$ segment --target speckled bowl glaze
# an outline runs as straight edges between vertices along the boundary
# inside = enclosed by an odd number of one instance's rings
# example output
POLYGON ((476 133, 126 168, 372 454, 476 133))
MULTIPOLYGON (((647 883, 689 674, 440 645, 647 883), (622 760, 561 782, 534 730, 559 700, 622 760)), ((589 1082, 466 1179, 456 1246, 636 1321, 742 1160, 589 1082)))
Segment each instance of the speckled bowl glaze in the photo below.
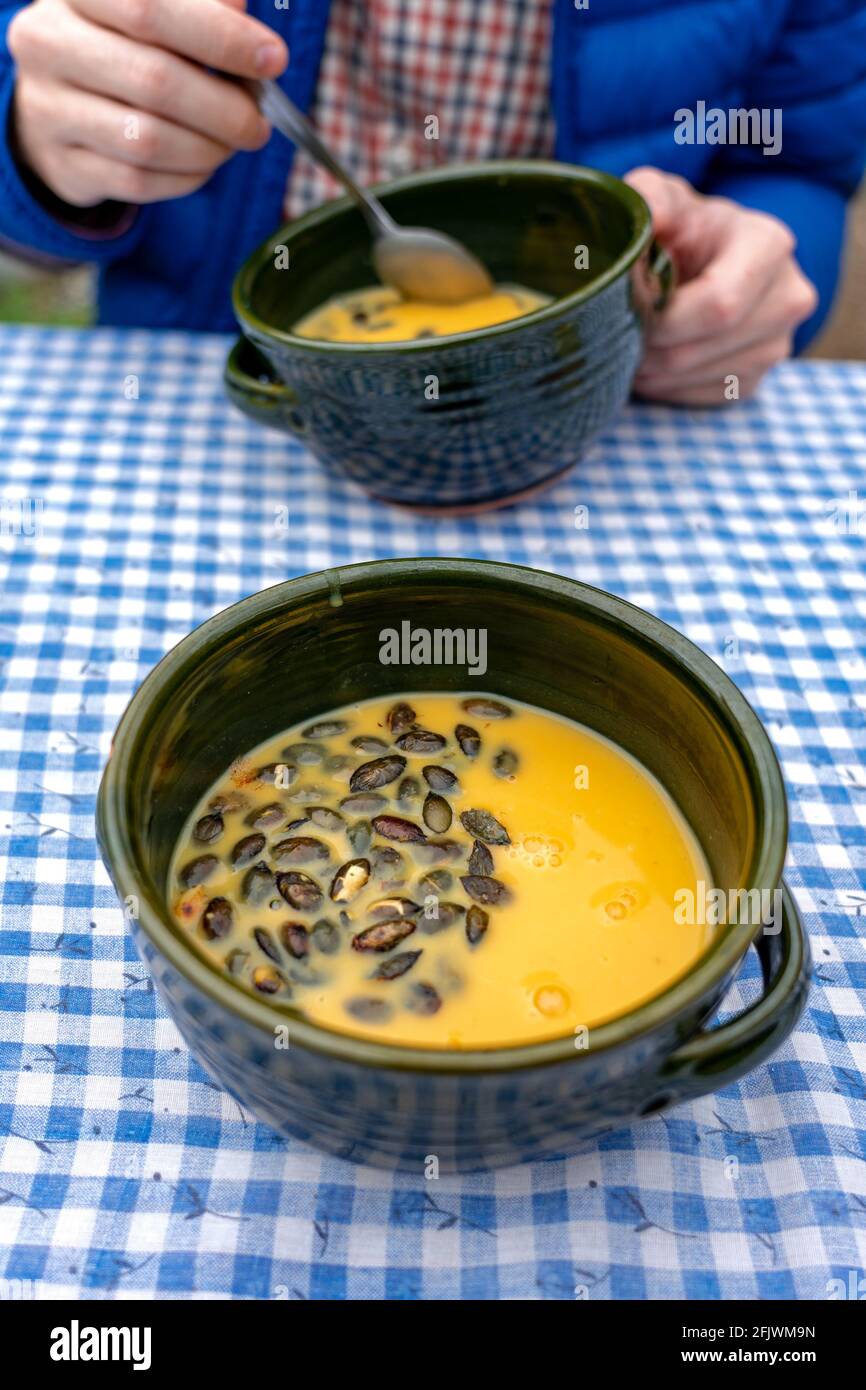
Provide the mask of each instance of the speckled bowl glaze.
POLYGON ((434 613, 444 628, 487 628, 486 688, 578 719, 629 749, 667 787, 700 838, 716 887, 773 890, 781 883, 787 828, 784 788, 772 747, 757 717, 727 676, 699 649, 655 618, 608 594, 560 577, 507 565, 457 560, 384 560, 298 578, 255 595, 215 616, 183 640, 144 681, 120 722, 100 789, 97 824, 103 857, 126 910, 136 945, 192 1052, 217 1081, 273 1128, 348 1158, 419 1171, 430 1154, 446 1169, 476 1170, 575 1151, 600 1132, 722 1087, 757 1065, 790 1033, 806 999, 808 951, 795 904, 785 891, 783 922, 773 935, 745 922, 724 928, 694 968, 658 996, 619 1018, 592 1028, 585 1049, 572 1036, 523 1046, 460 1052, 403 1047, 330 1032, 288 1008, 277 1010, 211 969, 173 924, 166 904, 169 861, 183 824, 200 797, 234 758, 283 729, 347 702, 411 690, 464 690, 472 679, 462 667, 381 666, 378 656, 383 613, 398 606, 402 617, 434 613), (744 1013, 709 1031, 704 1026, 754 943, 763 966, 764 992, 744 1013), (275 1048, 275 1025, 289 1023, 290 1047, 275 1048))
POLYGON ((557 163, 513 161, 444 168, 389 184, 376 191, 399 223, 434 226, 456 236, 480 256, 498 282, 516 282, 553 296, 555 303, 519 320, 460 335, 400 344, 325 344, 296 336, 289 330, 304 315, 336 294, 376 283, 366 224, 348 199, 328 204, 283 227, 248 259, 234 282, 234 308, 244 333, 229 357, 224 380, 231 399, 255 419, 299 436, 325 466, 388 502, 448 511, 497 505, 550 481, 575 463, 626 402, 639 360, 646 317, 663 304, 671 283, 671 264, 652 239, 650 213, 641 196, 620 180, 595 170, 557 163), (587 248, 588 268, 577 268, 580 246, 587 248))

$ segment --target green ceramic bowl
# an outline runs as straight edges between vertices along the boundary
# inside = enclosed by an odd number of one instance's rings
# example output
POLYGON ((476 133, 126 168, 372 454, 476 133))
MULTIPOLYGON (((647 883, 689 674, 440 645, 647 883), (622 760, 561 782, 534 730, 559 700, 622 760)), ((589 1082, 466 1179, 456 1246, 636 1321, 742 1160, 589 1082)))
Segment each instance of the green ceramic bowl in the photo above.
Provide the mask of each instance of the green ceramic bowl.
POLYGON ((466 689, 474 680, 459 666, 381 666, 378 632, 404 619, 449 628, 487 628, 488 662, 484 688, 576 718, 628 748, 667 787, 699 836, 717 887, 774 890, 780 885, 786 845, 786 803, 779 768, 762 725, 735 686, 707 656, 659 620, 603 592, 561 577, 507 565, 457 560, 409 559, 378 561, 298 578, 255 595, 212 618, 177 645, 145 680, 121 720, 99 793, 98 834, 105 863, 127 909, 134 940, 190 1048, 214 1078, 275 1129, 353 1159, 418 1169, 434 1153, 443 1168, 478 1169, 572 1151, 601 1131, 717 1089, 760 1063, 791 1031, 805 1001, 808 951, 795 905, 786 893, 784 919, 775 935, 746 924, 729 926, 690 972, 652 1001, 591 1031, 588 1049, 577 1051, 573 1037, 523 1046, 455 1053, 382 1044, 328 1031, 287 1010, 278 1011, 211 970, 170 922, 165 884, 174 844, 193 806, 231 760, 277 732, 346 702, 410 690, 466 689), (745 1012, 709 1032, 704 1025, 754 942, 763 965, 764 992, 745 1012), (290 1049, 274 1047, 274 1025, 289 1018, 290 1049))
POLYGON ((376 190, 399 223, 434 226, 454 235, 479 255, 497 281, 521 283, 555 297, 552 305, 516 321, 465 334, 401 344, 326 344, 294 336, 291 325, 334 295, 376 283, 368 231, 358 210, 346 199, 328 204, 283 227, 248 259, 234 282, 234 306, 244 334, 229 357, 224 380, 232 400, 256 419, 299 436, 328 468, 389 502, 444 510, 495 505, 550 481, 577 461, 600 430, 609 425, 627 399, 641 354, 645 318, 663 303, 671 284, 670 262, 652 240, 650 212, 638 193, 613 176, 573 165, 515 160, 446 168, 400 180, 376 190))

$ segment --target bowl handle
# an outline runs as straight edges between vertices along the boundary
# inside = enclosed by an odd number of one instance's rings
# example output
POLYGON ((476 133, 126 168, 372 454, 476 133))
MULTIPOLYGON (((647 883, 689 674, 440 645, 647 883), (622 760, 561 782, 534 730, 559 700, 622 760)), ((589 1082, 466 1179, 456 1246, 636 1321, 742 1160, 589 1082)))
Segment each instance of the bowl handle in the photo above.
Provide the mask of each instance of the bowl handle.
POLYGON ((260 423, 302 436, 308 431, 300 400, 296 393, 276 375, 269 361, 249 339, 241 335, 231 349, 224 368, 224 385, 231 400, 242 411, 260 423))
POLYGON ((791 1033, 805 1005, 811 966, 809 947, 801 917, 788 887, 782 883, 783 905, 781 930, 773 935, 762 932, 755 944, 761 962, 764 986, 761 998, 737 1017, 713 1029, 703 1029, 670 1055, 661 1074, 658 1100, 649 1107, 653 1111, 718 1090, 736 1080, 768 1057, 791 1033))
POLYGON ((675 264, 668 252, 661 245, 654 237, 649 248, 649 256, 647 264, 647 273, 658 285, 656 296, 651 307, 657 312, 661 312, 669 302, 677 284, 677 273, 675 264))

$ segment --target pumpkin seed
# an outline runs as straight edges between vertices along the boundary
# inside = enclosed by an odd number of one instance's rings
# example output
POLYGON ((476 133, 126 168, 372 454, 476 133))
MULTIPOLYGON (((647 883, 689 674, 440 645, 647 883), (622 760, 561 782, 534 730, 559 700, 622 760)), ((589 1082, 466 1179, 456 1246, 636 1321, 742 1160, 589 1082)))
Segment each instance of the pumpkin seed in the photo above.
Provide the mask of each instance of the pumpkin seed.
POLYGON ((446 745, 446 740, 441 735, 429 730, 418 729, 408 731, 396 740, 397 747, 405 752, 418 753, 433 753, 441 751, 446 745))
POLYGON ((421 950, 398 953, 380 964, 370 978, 384 980, 392 980, 401 977, 411 969, 423 953, 421 950))
POLYGON ((426 836, 423 830, 413 822, 398 816, 390 815, 381 815, 373 818, 372 824, 377 833, 388 839, 400 842, 416 842, 425 840, 426 836))
POLYGON ((319 920, 312 929, 312 941, 318 950, 327 955, 337 954, 340 948, 341 940, 338 928, 326 920, 319 920))
POLYGON ((284 976, 272 966, 261 966, 254 970, 252 976, 252 982, 255 989, 266 994, 275 994, 285 987, 290 988, 284 976))
POLYGON ((254 938, 262 951, 273 961, 279 965, 281 958, 278 948, 267 930, 261 927, 256 927, 253 931, 254 938))
POLYGON ((234 868, 244 867, 258 858, 265 846, 266 841, 264 834, 257 833, 245 837, 236 843, 231 852, 231 863, 234 868))
POLYGON ((488 844, 497 845, 506 845, 511 843, 507 830, 492 814, 484 810, 470 810, 460 814, 461 822, 466 830, 476 839, 488 844))
POLYGON ((427 827, 436 834, 442 834, 450 828, 453 818, 453 814, 449 803, 441 796, 432 791, 427 794, 423 806, 423 820, 427 827))
POLYGON ((238 790, 231 790, 215 795, 208 804, 208 809, 212 812, 224 816, 247 808, 249 804, 248 797, 238 790))
POLYGON ((517 754, 512 750, 506 748, 499 751, 493 759, 493 770, 496 776, 506 780, 513 780, 516 774, 519 762, 517 754))
POLYGON ((230 974, 236 977, 241 975, 249 958, 249 953, 239 949, 235 949, 230 952, 225 961, 225 965, 230 974))
POLYGON ((372 873, 383 886, 395 886, 403 882, 406 876, 405 862, 402 855, 396 850, 389 846, 374 846, 370 854, 372 873))
POLYGON ((272 853, 274 858, 280 863, 294 863, 301 864, 319 861, 327 861, 330 857, 329 847, 323 842, 313 837, 305 836, 298 836, 281 840, 273 846, 272 853))
POLYGON ((289 921, 281 925, 280 932, 281 938, 288 953, 296 960, 304 960, 308 954, 310 942, 308 930, 302 923, 289 921))
POLYGON ((351 739, 351 746, 362 752, 369 753, 383 753, 387 751, 388 745, 386 741, 375 736, 369 735, 361 735, 351 739))
POLYGON ((313 723, 302 731, 302 738, 312 740, 327 739, 335 737, 347 731, 349 727, 348 722, 341 720, 324 720, 313 723))
POLYGON ((205 881, 219 867, 219 859, 213 855, 202 855, 190 861, 181 868, 178 873, 178 879, 182 886, 190 888, 197 886, 205 881))
POLYGON ((416 778, 412 777, 406 777, 401 780, 397 790, 397 799, 402 803, 408 803, 416 799, 420 794, 420 785, 416 778))
POLYGON ((348 861, 339 868, 331 884, 330 891, 331 899, 338 902, 347 902, 352 900, 368 882, 370 874, 370 862, 364 858, 348 861))
POLYGON ((435 864, 442 861, 453 861, 461 858, 464 852, 464 846, 452 839, 441 839, 437 840, 428 840, 424 843, 413 845, 413 852, 419 861, 426 864, 435 864))
POLYGON ((416 920, 405 918, 397 918, 383 921, 366 928, 352 938, 352 948, 359 951, 387 952, 401 941, 416 930, 416 920))
POLYGON ((488 928, 489 922, 489 915, 481 906, 473 905, 469 909, 466 915, 465 932, 469 944, 474 946, 482 939, 488 928))
POLYGON ((233 924, 233 908, 229 900, 220 896, 210 900, 204 910, 202 917, 202 928, 206 937, 210 939, 222 939, 231 931, 233 924))
POLYGON ((437 895, 449 891, 453 885, 453 875, 446 869, 432 869, 419 880, 418 887, 422 892, 422 896, 437 895))
POLYGON ((472 697, 461 702, 461 708, 474 717, 486 720, 496 720, 510 717, 512 713, 509 707, 497 700, 487 697, 472 697))
POLYGON ((481 745, 480 735, 474 728, 460 722, 455 729, 455 736, 462 751, 467 758, 474 759, 478 755, 481 745))
POLYGON ((253 905, 260 905, 270 898, 274 891, 275 881, 272 873, 265 861, 259 861, 250 868, 244 876, 241 885, 240 893, 243 900, 253 905))
POLYGON ((421 921, 421 930, 427 934, 435 934, 452 926, 464 916, 466 910, 462 904, 451 902, 437 902, 436 907, 436 912, 428 917, 426 913, 421 921))
POLYGON ((469 874, 477 876, 488 876, 492 874, 494 866, 493 856, 488 848, 480 841, 476 839, 468 863, 469 874))
POLYGON ((276 874, 277 888, 283 898, 294 908, 299 911, 307 912, 316 910, 323 899, 322 890, 314 880, 305 874, 295 871, 276 874))
POLYGON ((352 825, 347 831, 347 837, 350 845, 356 855, 363 855, 368 850, 372 836, 372 829, 370 823, 364 819, 352 825))
POLYGON ((224 822, 221 815, 216 813, 203 816, 197 822, 192 833, 192 838, 201 843, 211 843, 220 837, 224 830, 224 822))
POLYGON ((421 771, 429 787, 438 792, 450 791, 457 786, 458 780, 456 775, 448 769, 437 765, 426 765, 421 771))
POLYGON ((314 806, 309 808, 309 818, 320 828, 329 831, 337 831, 343 827, 345 823, 344 818, 337 812, 326 806, 314 806))
POLYGON ((324 801, 329 795, 329 789, 318 785, 308 785, 300 788, 291 795, 291 800, 305 806, 324 801))
POLYGON ((285 820, 286 808, 280 803, 275 802, 252 810, 246 818, 245 824, 257 830, 263 831, 271 828, 285 820))
POLYGON ((365 996, 357 996, 345 1002, 344 1006, 347 1013, 357 1020, 365 1022, 383 1022, 390 1018, 393 1011, 391 1005, 385 1000, 377 997, 365 996))
POLYGON ((327 757, 322 765, 323 771, 335 778, 342 781, 347 781, 351 770, 354 766, 354 760, 346 754, 332 754, 327 757))
POLYGON ((310 817, 306 816, 302 816, 293 820, 284 827, 288 831, 295 831, 303 825, 308 823, 310 817))
POLYGON ((283 763, 270 763, 258 769, 256 775, 257 779, 263 783, 276 785, 283 789, 290 787, 297 780, 298 774, 297 768, 291 765, 283 763))
POLYGON ((489 876, 469 875, 461 878, 461 882, 468 895, 475 901, 484 905, 492 905, 504 903, 510 898, 510 892, 502 882, 489 876))
POLYGON ((375 902, 368 907, 367 912, 370 917, 375 920, 389 920, 400 917, 412 917, 422 910, 420 905, 404 897, 388 897, 375 902))
POLYGON ((349 785, 352 793, 372 791, 389 784, 397 779, 405 769, 406 759, 398 755, 389 755, 365 763, 358 767, 352 775, 349 785))
POLYGON ((406 702, 399 702, 390 708, 386 716, 386 721, 389 731, 395 735, 399 735, 412 726, 416 717, 414 709, 406 702))
POLYGON ((427 1016, 437 1013, 443 1003, 436 989, 428 983, 419 982, 413 985, 407 1005, 413 1012, 427 1016))
POLYGON ((351 814, 365 816, 371 815, 378 810, 382 809, 387 803, 386 799, 374 792, 353 794, 344 798, 339 803, 341 809, 351 814))
POLYGON ((306 766, 313 766, 322 762, 326 750, 319 744, 306 742, 289 745, 281 750, 281 758, 285 759, 288 763, 306 766))

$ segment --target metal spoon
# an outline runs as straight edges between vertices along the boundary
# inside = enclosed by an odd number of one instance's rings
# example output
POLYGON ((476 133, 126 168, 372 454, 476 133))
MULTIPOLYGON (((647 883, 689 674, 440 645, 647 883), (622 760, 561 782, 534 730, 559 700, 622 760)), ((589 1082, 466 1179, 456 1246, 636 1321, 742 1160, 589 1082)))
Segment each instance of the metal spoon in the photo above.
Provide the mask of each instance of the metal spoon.
POLYGON ((486 269, 470 251, 449 235, 426 228, 397 225, 377 199, 359 186, 323 142, 307 119, 274 81, 252 81, 246 84, 265 118, 290 141, 303 148, 342 183, 361 211, 373 236, 373 263, 381 280, 399 291, 407 298, 438 303, 458 303, 490 293, 494 285, 486 269))

